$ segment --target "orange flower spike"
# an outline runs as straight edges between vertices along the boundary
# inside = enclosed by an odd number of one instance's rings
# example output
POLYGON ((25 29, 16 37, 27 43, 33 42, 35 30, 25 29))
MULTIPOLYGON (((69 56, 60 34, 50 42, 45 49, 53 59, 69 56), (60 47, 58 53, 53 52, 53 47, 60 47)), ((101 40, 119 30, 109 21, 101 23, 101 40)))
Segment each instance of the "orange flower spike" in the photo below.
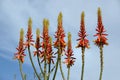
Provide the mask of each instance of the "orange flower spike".
MULTIPOLYGON (((41 58, 45 58, 47 56, 48 52, 47 50, 49 46, 49 37, 50 39, 48 29, 49 23, 48 19, 44 19, 43 22, 43 34, 42 35, 43 41, 41 47, 42 45, 42 51, 40 55, 41 58)), ((43 59, 42 62, 46 60, 47 59, 43 59)))
POLYGON ((54 43, 54 47, 57 48, 59 47, 59 44, 62 50, 66 47, 66 44, 64 40, 65 35, 64 30, 62 24, 62 13, 60 11, 58 18, 58 27, 55 35, 55 39, 56 37, 57 39, 54 43))
POLYGON ((38 27, 36 30, 36 47, 35 45, 36 49, 38 49, 40 48, 40 29, 38 27))
POLYGON ((102 9, 98 8, 98 25, 96 31, 98 32, 93 36, 97 36, 97 38, 98 39, 94 40, 94 43, 98 46, 103 45, 101 46, 105 45, 108 45, 106 36, 109 34, 105 34, 106 30, 105 30, 103 25, 102 22, 101 10, 102 9))
POLYGON ((21 61, 23 63, 24 62, 24 58, 25 54, 24 53, 25 49, 23 44, 24 40, 24 30, 22 28, 20 31, 20 35, 19 44, 17 48, 16 48, 18 52, 16 53, 15 54, 15 59, 17 59, 21 61))
POLYGON ((28 23, 28 30, 26 36, 27 39, 25 44, 27 48, 28 47, 31 45, 33 45, 32 41, 33 42, 35 41, 31 38, 33 37, 32 32, 32 20, 33 19, 29 18, 28 23))
POLYGON ((36 30, 36 41, 35 45, 36 51, 34 51, 34 56, 36 56, 36 54, 40 53, 40 49, 39 51, 40 45, 40 29, 38 27, 36 30))
POLYGON ((54 63, 53 58, 55 58, 55 56, 53 56, 52 45, 52 38, 50 37, 49 39, 50 43, 49 41, 49 46, 47 50, 48 51, 47 58, 47 63, 50 64, 52 60, 53 65, 54 63))
POLYGON ((82 47, 90 48, 89 47, 89 41, 86 37, 87 35, 85 30, 84 17, 84 15, 85 17, 84 12, 82 12, 81 17, 81 24, 79 34, 78 32, 79 39, 76 40, 79 41, 77 47, 76 45, 77 48, 82 47))
POLYGON ((72 52, 73 53, 71 42, 71 33, 69 31, 68 36, 68 44, 67 51, 66 55, 65 53, 66 57, 64 62, 67 66, 68 67, 72 66, 74 63, 76 58, 72 57, 73 56, 72 52))

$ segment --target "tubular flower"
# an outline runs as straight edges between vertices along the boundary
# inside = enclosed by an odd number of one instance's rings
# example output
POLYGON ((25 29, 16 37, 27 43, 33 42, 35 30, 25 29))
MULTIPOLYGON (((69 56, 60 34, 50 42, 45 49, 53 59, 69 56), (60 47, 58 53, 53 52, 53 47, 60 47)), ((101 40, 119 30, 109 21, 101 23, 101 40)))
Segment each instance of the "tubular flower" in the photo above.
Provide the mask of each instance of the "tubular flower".
POLYGON ((67 51, 66 55, 65 53, 66 57, 64 62, 67 66, 68 67, 72 66, 74 63, 76 58, 72 57, 74 55, 73 52, 71 42, 71 33, 69 31, 68 36, 68 44, 67 51))
POLYGON ((25 46, 28 47, 31 45, 33 45, 32 41, 33 43, 34 41, 32 38, 33 34, 32 36, 32 20, 33 19, 29 18, 28 23, 28 30, 26 36, 27 40, 26 41, 25 46))
POLYGON ((76 40, 80 42, 78 42, 77 48, 82 47, 90 48, 89 47, 89 41, 86 37, 87 35, 85 30, 84 17, 84 12, 82 12, 81 17, 81 24, 79 34, 78 32, 79 39, 76 40))
POLYGON ((24 38, 24 30, 22 28, 20 31, 20 35, 19 44, 17 48, 16 48, 18 52, 15 53, 15 59, 17 59, 21 61, 23 63, 24 62, 24 58, 25 54, 24 53, 25 49, 23 44, 24 38))
POLYGON ((98 32, 93 36, 97 36, 97 38, 98 39, 94 40, 94 43, 98 46, 103 45, 101 46, 105 45, 108 45, 106 36, 109 34, 105 34, 106 30, 105 31, 104 27, 102 23, 102 19, 101 12, 100 8, 98 8, 98 25, 96 31, 98 32))
POLYGON ((64 40, 65 35, 64 30, 62 24, 62 13, 60 11, 58 18, 58 24, 57 31, 55 33, 55 38, 57 39, 54 43, 54 47, 56 48, 60 47, 62 51, 63 49, 64 51, 64 49, 66 45, 65 41, 64 40))
POLYGON ((53 59, 51 58, 53 58, 52 53, 53 55, 52 49, 52 45, 50 39, 49 32, 48 31, 49 21, 46 19, 44 19, 43 22, 43 37, 42 35, 43 40, 42 45, 41 44, 42 50, 40 56, 41 57, 43 58, 42 62, 46 60, 49 64, 50 63, 51 59, 53 63, 53 59))
POLYGON ((36 51, 34 51, 34 55, 35 57, 37 53, 38 55, 42 52, 38 49, 41 47, 40 44, 40 31, 38 27, 36 30, 36 41, 35 45, 36 51))

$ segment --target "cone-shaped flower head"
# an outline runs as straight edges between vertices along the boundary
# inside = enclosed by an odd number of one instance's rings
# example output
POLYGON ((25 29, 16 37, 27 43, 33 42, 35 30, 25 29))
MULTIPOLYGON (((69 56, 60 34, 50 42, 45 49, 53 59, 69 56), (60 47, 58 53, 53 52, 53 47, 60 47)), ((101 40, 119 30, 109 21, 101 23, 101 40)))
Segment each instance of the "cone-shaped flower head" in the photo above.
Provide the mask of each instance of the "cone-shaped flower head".
POLYGON ((33 37, 32 32, 32 20, 33 19, 29 18, 28 23, 28 28, 26 36, 27 39, 25 44, 26 46, 27 47, 34 44, 31 42, 33 42, 35 41, 31 38, 33 37))
POLYGON ((108 45, 106 36, 109 34, 105 34, 106 30, 105 30, 103 25, 102 22, 101 10, 102 9, 98 8, 98 23, 96 31, 98 32, 93 36, 97 36, 97 38, 98 39, 94 40, 94 43, 99 47, 100 45, 104 46, 102 45, 108 45))
POLYGON ((47 38, 49 38, 48 26, 49 27, 49 20, 48 19, 45 19, 43 20, 43 40, 46 40, 47 38), (46 38, 46 39, 45 38, 46 38))
POLYGON ((53 56, 52 45, 52 38, 50 36, 49 41, 48 47, 47 50, 47 54, 48 52, 47 57, 47 62, 48 64, 51 63, 52 60, 52 63, 54 63, 53 58, 55 58, 55 56, 53 56))
POLYGON ((87 35, 85 30, 84 17, 84 15, 85 17, 84 12, 82 12, 81 17, 81 24, 79 34, 78 32, 79 39, 76 40, 79 41, 77 47, 78 49, 80 47, 89 48, 89 41, 86 37, 87 35))
POLYGON ((37 53, 39 55, 41 51, 39 50, 40 46, 40 29, 38 27, 36 30, 36 40, 35 45, 36 51, 34 51, 34 55, 35 57, 37 53))
POLYGON ((55 36, 56 40, 57 39, 54 43, 54 47, 56 48, 60 47, 62 51, 63 49, 64 51, 64 49, 66 45, 65 41, 64 40, 65 35, 64 30, 62 24, 62 13, 60 11, 58 18, 58 25, 57 30, 55 36))
POLYGON ((15 58, 19 60, 23 63, 24 61, 24 55, 25 57, 24 51, 25 49, 23 44, 24 42, 24 30, 22 28, 20 31, 20 35, 19 44, 17 48, 16 48, 18 52, 16 53, 15 54, 15 58))
POLYGON ((67 53, 65 54, 66 56, 64 63, 68 66, 66 67, 69 67, 73 65, 75 61, 75 58, 71 56, 73 56, 73 53, 71 41, 71 33, 69 31, 68 36, 68 40, 67 53))
POLYGON ((52 63, 53 61, 52 57, 53 59, 52 52, 53 54, 52 49, 52 45, 50 41, 49 31, 48 26, 49 28, 49 20, 48 19, 44 19, 43 22, 43 35, 42 33, 43 37, 42 35, 43 40, 42 44, 41 47, 42 45, 42 50, 40 56, 42 58, 43 58, 42 62, 46 60, 48 64, 49 63, 50 63, 52 59, 52 63))
POLYGON ((38 27, 36 30, 36 49, 39 49, 40 47, 40 29, 38 27))

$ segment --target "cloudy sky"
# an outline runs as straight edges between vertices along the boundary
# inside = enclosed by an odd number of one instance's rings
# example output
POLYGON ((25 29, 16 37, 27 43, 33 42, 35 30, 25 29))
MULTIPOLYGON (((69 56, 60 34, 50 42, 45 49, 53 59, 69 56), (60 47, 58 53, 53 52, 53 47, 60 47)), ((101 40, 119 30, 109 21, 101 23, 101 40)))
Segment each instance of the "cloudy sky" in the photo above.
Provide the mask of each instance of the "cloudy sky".
MULTIPOLYGON (((72 35, 73 48, 76 59, 75 65, 71 68, 71 74, 70 79, 73 80, 78 80, 80 79, 81 65, 81 50, 74 47, 77 45, 76 39, 78 38, 78 34, 80 23, 80 15, 83 10, 85 13, 85 20, 86 30, 88 34, 88 39, 90 40, 90 44, 91 48, 90 49, 86 49, 85 56, 85 69, 84 80, 98 80, 99 78, 99 67, 100 69, 99 51, 98 47, 96 47, 92 41, 96 38, 92 36, 96 33, 95 29, 97 25, 97 8, 100 7, 102 11, 103 23, 108 34, 110 35, 106 38, 108 38, 109 46, 105 46, 104 49, 104 65, 103 80, 120 80, 120 50, 120 37, 119 39, 120 31, 120 0, 0 0, 0 80, 13 80, 15 75, 16 75, 16 80, 21 80, 18 63, 17 60, 13 60, 14 53, 16 52, 16 48, 18 44, 19 36, 19 32, 20 28, 24 28, 24 29, 26 33, 27 27, 28 18, 31 17, 33 21, 33 33, 35 38, 35 32, 36 28, 40 28, 42 33, 42 22, 44 18, 45 18, 49 19, 50 23, 49 31, 54 41, 54 36, 53 36, 56 30, 57 26, 57 17, 60 11, 61 12, 63 13, 63 24, 66 34, 71 31, 72 35)), ((28 54, 26 54, 25 62, 23 65, 24 69, 23 69, 26 74, 27 72, 27 76, 28 80, 33 80, 33 70, 30 63, 28 56, 28 54)), ((57 76, 57 80, 61 80, 60 72, 58 72, 57 76)), ((63 63, 63 66, 65 74, 66 74, 67 69, 65 65, 63 63)))

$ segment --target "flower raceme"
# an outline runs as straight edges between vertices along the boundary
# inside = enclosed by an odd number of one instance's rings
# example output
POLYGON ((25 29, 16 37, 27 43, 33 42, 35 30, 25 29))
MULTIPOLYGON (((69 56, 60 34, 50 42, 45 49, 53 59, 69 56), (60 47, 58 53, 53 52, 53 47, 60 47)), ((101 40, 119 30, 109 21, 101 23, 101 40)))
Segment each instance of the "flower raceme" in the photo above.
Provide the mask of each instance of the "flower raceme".
POLYGON ((36 40, 35 45, 36 51, 34 51, 34 56, 36 56, 36 54, 40 55, 41 51, 38 49, 41 47, 40 42, 40 31, 38 27, 36 30, 36 40))
POLYGON ((90 48, 89 47, 89 41, 86 37, 87 35, 85 30, 84 17, 84 12, 82 12, 81 17, 81 24, 79 34, 78 32, 79 39, 76 40, 79 41, 77 47, 76 45, 77 48, 82 47, 90 48))
POLYGON ((72 57, 74 54, 73 53, 71 41, 71 33, 69 31, 68 36, 68 44, 66 45, 68 45, 67 49, 67 53, 66 54, 65 53, 66 57, 64 62, 67 66, 68 67, 72 66, 74 63, 76 58, 72 57))
POLYGON ((20 31, 20 35, 19 44, 17 48, 16 48, 18 52, 16 53, 15 54, 15 59, 17 59, 21 61, 23 64, 24 60, 24 55, 25 57, 24 50, 25 52, 24 43, 24 30, 22 28, 20 31))
POLYGON ((27 40, 26 41, 25 46, 28 47, 31 45, 33 45, 32 41, 33 42, 35 41, 31 38, 33 37, 32 32, 32 20, 33 19, 29 18, 28 23, 28 28, 26 36, 27 40))
POLYGON ((53 56, 54 51, 53 53, 52 49, 52 38, 50 36, 49 41, 50 41, 48 45, 48 50, 47 48, 48 53, 46 59, 47 57, 47 63, 50 64, 52 60, 53 65, 54 63, 53 58, 55 58, 55 56, 53 56))
POLYGON ((43 41, 41 45, 42 49, 40 56, 42 58, 43 58, 42 62, 46 60, 48 64, 49 63, 52 61, 52 63, 54 63, 53 59, 51 59, 55 57, 51 54, 53 54, 52 49, 52 44, 49 34, 48 29, 49 23, 48 19, 44 19, 43 22, 43 35, 42 33, 43 37, 42 35, 43 41))
POLYGON ((60 11, 58 18, 58 25, 57 30, 55 36, 56 40, 57 39, 54 43, 54 47, 56 48, 60 47, 62 51, 63 49, 64 51, 64 49, 66 46, 66 44, 64 40, 65 35, 64 30, 62 24, 62 13, 60 11))
POLYGON ((93 36, 97 36, 97 38, 98 39, 94 40, 94 43, 98 46, 103 45, 101 46, 105 45, 108 45, 106 36, 109 34, 105 34, 106 30, 105 31, 104 27, 102 23, 102 19, 101 12, 100 8, 98 8, 98 25, 96 31, 98 32, 93 36))

